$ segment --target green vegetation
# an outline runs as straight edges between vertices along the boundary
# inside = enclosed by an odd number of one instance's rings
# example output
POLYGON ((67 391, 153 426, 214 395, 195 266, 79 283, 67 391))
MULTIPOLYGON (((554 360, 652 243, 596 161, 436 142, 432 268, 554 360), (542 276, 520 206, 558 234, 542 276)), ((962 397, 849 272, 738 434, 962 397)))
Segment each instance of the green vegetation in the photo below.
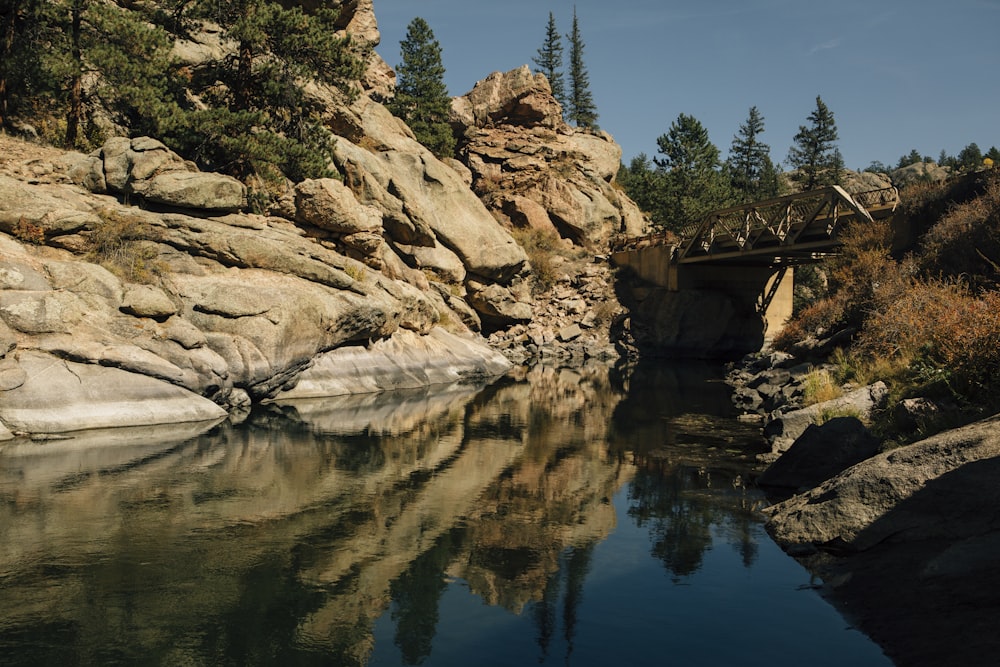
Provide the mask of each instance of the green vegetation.
POLYGON ((538 49, 537 54, 532 60, 536 66, 536 72, 544 74, 549 82, 553 97, 559 102, 563 109, 567 108, 566 88, 562 70, 563 64, 563 48, 560 35, 557 30, 554 15, 550 11, 546 32, 546 36, 542 46, 538 49))
POLYGON ((651 218, 654 225, 665 230, 678 231, 710 210, 730 205, 735 198, 727 171, 721 161, 719 150, 710 140, 706 129, 695 117, 681 113, 666 133, 657 139, 660 157, 653 158, 652 165, 646 155, 640 155, 619 172, 619 180, 626 192, 651 218))
POLYGON ((820 369, 811 372, 803 379, 803 396, 802 403, 804 407, 840 398, 843 394, 841 386, 828 371, 820 369))
POLYGON ((565 112, 567 119, 578 127, 596 129, 596 123, 598 116, 592 94, 589 87, 589 75, 584 62, 583 55, 585 46, 580 32, 577 14, 574 6, 572 29, 568 37, 570 44, 570 62, 568 103, 565 112))
POLYGON ((744 203, 762 200, 778 196, 779 192, 778 172, 770 157, 770 147, 758 139, 765 130, 764 119, 756 106, 750 107, 747 122, 740 125, 738 134, 734 136, 726 164, 729 173, 730 185, 737 199, 744 203))
POLYGON ((157 260, 158 250, 155 244, 148 239, 148 229, 140 216, 107 209, 99 212, 102 223, 91 231, 87 237, 87 243, 91 259, 127 282, 152 284, 157 282, 166 269, 164 264, 157 260))
POLYGON ((708 132, 695 117, 681 113, 671 126, 667 134, 659 136, 657 142, 662 158, 654 158, 654 162, 665 172, 664 216, 671 220, 695 221, 711 210, 732 204, 728 180, 723 173, 719 150, 709 139, 708 132))
POLYGON ((0 42, 0 125, 10 126, 16 117, 29 118, 47 141, 87 150, 103 142, 106 134, 155 135, 172 149, 206 169, 266 183, 328 175, 333 136, 322 125, 319 106, 305 93, 305 80, 331 85, 349 98, 363 67, 350 40, 336 37, 337 12, 323 3, 308 12, 297 6, 290 9, 270 0, 197 0, 179 3, 168 0, 123 5, 85 0, 12 0, 0 15, 4 38, 0 42), (220 26, 222 38, 236 45, 235 53, 191 67, 184 66, 170 55, 176 39, 188 37, 203 19, 220 26))
POLYGON ((820 187, 839 183, 843 166, 843 159, 835 143, 839 138, 833 114, 818 95, 816 101, 816 108, 809 116, 810 126, 800 126, 788 155, 788 163, 798 172, 792 177, 802 185, 803 190, 810 190, 820 187))
POLYGON ((441 48, 430 27, 423 18, 417 17, 409 25, 405 39, 401 43, 402 62, 397 68, 397 82, 395 96, 387 106, 393 114, 402 119, 409 125, 418 140, 440 158, 454 156, 456 142, 448 121, 451 105, 451 101, 443 79, 445 71, 441 57, 441 48))
MULTIPOLYGON (((775 341, 776 348, 794 350, 798 342, 810 336, 822 338, 847 329, 857 330, 850 345, 834 354, 835 382, 854 381, 865 384, 881 378, 890 386, 890 406, 908 397, 926 397, 950 407, 950 423, 966 421, 1000 410, 1000 188, 1000 169, 980 171, 938 185, 920 184, 903 192, 904 215, 927 228, 917 248, 905 257, 892 257, 890 222, 851 226, 843 235, 843 253, 825 266, 830 278, 830 292, 797 315, 775 341)), ((887 431, 891 415, 880 416, 887 431)))

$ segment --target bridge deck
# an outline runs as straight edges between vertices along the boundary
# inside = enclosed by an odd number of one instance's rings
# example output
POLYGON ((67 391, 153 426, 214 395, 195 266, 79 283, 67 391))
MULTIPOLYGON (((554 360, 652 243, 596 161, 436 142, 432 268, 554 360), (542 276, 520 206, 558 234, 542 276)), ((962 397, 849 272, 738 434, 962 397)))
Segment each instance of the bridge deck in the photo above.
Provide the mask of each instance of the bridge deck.
POLYGON ((837 235, 842 226, 851 221, 871 221, 891 215, 898 204, 898 192, 894 187, 851 195, 838 186, 825 188, 713 211, 681 233, 679 241, 663 234, 629 240, 617 247, 617 251, 672 244, 677 245, 672 260, 679 264, 700 263, 731 263, 764 265, 789 264, 813 260, 817 254, 832 251, 839 243, 837 235))

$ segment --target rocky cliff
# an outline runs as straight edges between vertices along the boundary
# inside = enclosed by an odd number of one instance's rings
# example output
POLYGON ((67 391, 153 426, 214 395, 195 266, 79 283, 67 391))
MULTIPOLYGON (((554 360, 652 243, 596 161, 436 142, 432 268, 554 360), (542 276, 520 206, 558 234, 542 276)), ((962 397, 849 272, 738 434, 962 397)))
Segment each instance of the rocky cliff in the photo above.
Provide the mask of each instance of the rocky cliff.
MULTIPOLYGON (((0 135, 0 437, 98 427, 216 419, 249 403, 294 395, 316 396, 403 387, 502 373, 511 364, 487 346, 480 332, 499 334, 510 356, 524 358, 544 346, 576 341, 577 352, 592 348, 598 337, 609 351, 607 329, 614 306, 607 269, 593 262, 611 232, 643 225, 638 209, 612 186, 621 151, 609 137, 566 127, 545 80, 524 69, 491 76, 455 103, 455 124, 463 138, 462 161, 437 159, 378 101, 391 94, 392 72, 369 47, 380 39, 370 0, 343 3, 342 22, 368 60, 360 94, 350 103, 332 89, 310 87, 337 139, 332 167, 338 177, 288 183, 284 196, 264 214, 250 213, 246 185, 227 176, 202 172, 152 137, 113 137, 91 154, 65 153, 0 135), (563 256, 551 285, 538 289, 539 264, 547 255, 530 257, 514 238, 518 227, 544 228, 563 256), (567 331, 570 318, 587 328, 567 331)), ((226 55, 226 45, 208 28, 176 46, 175 57, 192 68, 226 55)))

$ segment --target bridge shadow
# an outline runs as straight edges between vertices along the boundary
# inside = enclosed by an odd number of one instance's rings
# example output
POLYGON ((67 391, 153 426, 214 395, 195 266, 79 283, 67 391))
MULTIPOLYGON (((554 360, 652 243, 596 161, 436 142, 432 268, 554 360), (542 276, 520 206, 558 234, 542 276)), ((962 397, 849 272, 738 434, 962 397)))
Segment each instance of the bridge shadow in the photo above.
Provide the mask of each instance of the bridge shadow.
MULTIPOLYGON (((675 290, 644 280, 627 266, 618 270, 615 291, 619 301, 628 311, 627 317, 619 321, 612 332, 621 343, 637 356, 695 359, 732 359, 760 350, 764 346, 772 320, 767 315, 767 308, 772 305, 780 289, 768 291, 766 283, 752 289, 739 291, 720 289, 716 286, 693 286, 675 290)), ((790 312, 790 284, 789 280, 789 308, 790 312)))

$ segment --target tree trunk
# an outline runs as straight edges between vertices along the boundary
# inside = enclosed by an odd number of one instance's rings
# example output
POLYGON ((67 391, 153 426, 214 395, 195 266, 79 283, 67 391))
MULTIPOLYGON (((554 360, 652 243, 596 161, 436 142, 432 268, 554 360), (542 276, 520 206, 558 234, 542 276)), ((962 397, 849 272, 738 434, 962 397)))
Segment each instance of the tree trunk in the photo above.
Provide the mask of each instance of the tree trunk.
POLYGON ((9 103, 8 64, 10 61, 14 43, 16 18, 18 8, 17 3, 11 1, 7 14, 3 17, 2 36, 2 50, 0 50, 0 128, 4 127, 9 121, 8 115, 9 103))
POLYGON ((70 102, 67 117, 67 127, 65 141, 67 147, 74 148, 79 134, 79 129, 83 119, 82 78, 83 64, 82 60, 81 37, 82 14, 85 0, 75 0, 71 6, 71 58, 74 70, 70 86, 70 102))
POLYGON ((237 74, 235 85, 234 98, 235 105, 237 110, 242 111, 246 110, 250 107, 249 98, 249 92, 252 75, 253 45, 248 40, 242 40, 239 45, 239 56, 237 74))

